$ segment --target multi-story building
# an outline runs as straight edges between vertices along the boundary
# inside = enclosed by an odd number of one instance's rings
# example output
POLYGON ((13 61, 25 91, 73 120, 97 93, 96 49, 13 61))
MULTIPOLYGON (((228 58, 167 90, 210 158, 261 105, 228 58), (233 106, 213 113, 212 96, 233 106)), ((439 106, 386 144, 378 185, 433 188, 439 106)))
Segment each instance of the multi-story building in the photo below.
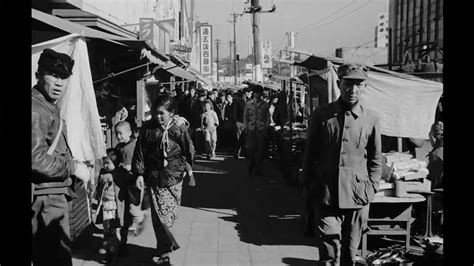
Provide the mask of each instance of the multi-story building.
POLYGON ((389 26, 391 29, 391 62, 394 70, 409 72, 422 76, 420 73, 425 73, 424 77, 430 78, 441 77, 443 58, 443 0, 389 0, 389 26))
POLYGON ((383 65, 387 64, 387 54, 388 50, 387 47, 342 47, 336 49, 335 56, 343 59, 348 62, 360 63, 368 65, 383 65))
POLYGON ((375 28, 375 47, 388 47, 388 17, 387 13, 380 13, 378 17, 378 23, 375 28))
POLYGON ((372 47, 372 43, 368 46, 346 47, 341 47, 336 49, 335 54, 336 57, 341 58, 348 62, 360 63, 370 65, 385 66, 388 61, 388 16, 386 12, 378 14, 377 20, 377 24, 375 27, 374 41, 372 47))

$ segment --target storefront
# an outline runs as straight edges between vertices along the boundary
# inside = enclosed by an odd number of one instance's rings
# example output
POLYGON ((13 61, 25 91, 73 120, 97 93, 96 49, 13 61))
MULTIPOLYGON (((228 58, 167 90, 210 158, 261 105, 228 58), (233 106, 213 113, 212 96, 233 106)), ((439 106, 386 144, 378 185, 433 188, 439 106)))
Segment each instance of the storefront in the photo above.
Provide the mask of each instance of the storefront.
MULTIPOLYGON (((72 104, 63 103, 62 115, 68 125, 68 138, 72 145, 71 149, 74 157, 94 165, 96 179, 100 168, 99 159, 105 155, 105 149, 116 145, 113 132, 114 115, 117 110, 123 108, 127 110, 127 122, 135 123, 137 103, 136 87, 137 81, 142 79, 157 66, 142 54, 146 51, 163 62, 167 62, 168 57, 150 49, 144 41, 118 36, 83 26, 33 9, 32 14, 33 45, 32 50, 32 81, 34 81, 35 69, 39 55, 44 48, 53 48, 61 52, 69 54, 75 61, 75 68, 69 82, 78 96, 74 99, 70 99, 72 104), (98 91, 105 85, 111 86, 107 99, 100 99, 98 91), (118 104, 109 104, 109 99, 113 99, 118 104), (79 112, 70 106, 78 106, 79 112), (111 107, 104 110, 104 106, 111 107)), ((91 221, 91 200, 94 189, 94 178, 86 189, 81 181, 75 184, 77 199, 73 200, 70 216, 71 238, 75 240, 91 221)), ((176 69, 171 71, 184 75, 180 70, 176 69)), ((68 87, 69 93, 65 93, 72 97, 70 87, 68 87)))

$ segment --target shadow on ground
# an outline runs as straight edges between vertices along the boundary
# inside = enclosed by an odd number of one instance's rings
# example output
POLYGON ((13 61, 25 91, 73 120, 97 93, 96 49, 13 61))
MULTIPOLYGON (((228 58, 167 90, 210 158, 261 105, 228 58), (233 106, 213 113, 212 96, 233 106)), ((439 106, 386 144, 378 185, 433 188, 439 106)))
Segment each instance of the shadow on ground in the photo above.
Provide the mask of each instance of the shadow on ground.
POLYGON ((197 187, 183 186, 182 206, 194 208, 205 208, 237 210, 237 215, 220 217, 220 219, 236 223, 235 227, 239 234, 241 241, 257 245, 299 245, 314 246, 314 239, 304 237, 304 223, 301 218, 304 211, 304 203, 297 188, 288 186, 281 174, 275 161, 268 160, 263 164, 264 176, 256 176, 248 174, 246 159, 236 159, 224 153, 218 153, 218 157, 225 158, 221 162, 201 160, 193 168, 199 170, 195 174, 197 187), (207 173, 198 173, 202 170, 207 173))
POLYGON ((282 263, 284 263, 291 266, 307 266, 305 265, 312 266, 314 265, 318 262, 315 260, 309 260, 297 258, 287 257, 286 257, 282 259, 282 263))

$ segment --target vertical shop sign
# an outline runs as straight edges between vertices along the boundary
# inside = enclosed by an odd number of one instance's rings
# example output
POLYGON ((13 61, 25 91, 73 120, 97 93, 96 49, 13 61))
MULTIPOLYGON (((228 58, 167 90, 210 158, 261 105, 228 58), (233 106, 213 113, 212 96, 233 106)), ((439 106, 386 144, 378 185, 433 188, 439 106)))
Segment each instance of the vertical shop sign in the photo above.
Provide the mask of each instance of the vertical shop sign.
POLYGON ((207 75, 213 74, 212 73, 212 27, 209 25, 204 25, 200 27, 200 31, 201 53, 201 64, 200 62, 201 69, 201 73, 207 75))
POLYGON ((262 64, 262 68, 272 68, 272 62, 271 58, 272 50, 272 45, 270 41, 262 41, 261 44, 261 56, 262 56, 261 60, 262 64))

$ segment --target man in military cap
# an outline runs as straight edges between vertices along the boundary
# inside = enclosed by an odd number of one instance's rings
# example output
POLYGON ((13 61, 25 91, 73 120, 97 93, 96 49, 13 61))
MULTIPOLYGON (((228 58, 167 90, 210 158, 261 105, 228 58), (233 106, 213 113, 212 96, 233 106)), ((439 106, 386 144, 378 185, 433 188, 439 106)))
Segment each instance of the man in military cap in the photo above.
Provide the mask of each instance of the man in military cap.
POLYGON ((74 62, 68 55, 56 52, 50 49, 45 49, 40 56, 38 63, 38 69, 36 73, 37 83, 32 90, 32 217, 32 260, 34 265, 72 265, 70 246, 69 211, 69 203, 75 195, 71 189, 74 182, 72 176, 77 177, 84 181, 90 180, 90 173, 85 164, 74 161, 67 142, 65 126, 60 117, 56 102, 65 90, 69 78, 72 73, 74 62))
POLYGON ((363 227, 368 219, 369 204, 373 199, 377 190, 382 171, 381 137, 379 119, 376 113, 365 108, 359 101, 361 93, 367 86, 367 70, 361 65, 345 64, 338 68, 338 83, 341 93, 340 98, 334 102, 316 109, 312 114, 303 162, 302 182, 305 186, 305 195, 309 196, 314 205, 315 223, 321 265, 354 265, 363 227))
POLYGON ((265 139, 267 135, 267 131, 270 124, 270 120, 269 105, 262 99, 263 87, 259 85, 253 85, 253 99, 249 100, 246 104, 244 111, 243 121, 246 134, 246 145, 247 153, 249 156, 250 161, 248 170, 250 175, 255 170, 257 175, 262 175, 262 166, 264 158, 265 139))

